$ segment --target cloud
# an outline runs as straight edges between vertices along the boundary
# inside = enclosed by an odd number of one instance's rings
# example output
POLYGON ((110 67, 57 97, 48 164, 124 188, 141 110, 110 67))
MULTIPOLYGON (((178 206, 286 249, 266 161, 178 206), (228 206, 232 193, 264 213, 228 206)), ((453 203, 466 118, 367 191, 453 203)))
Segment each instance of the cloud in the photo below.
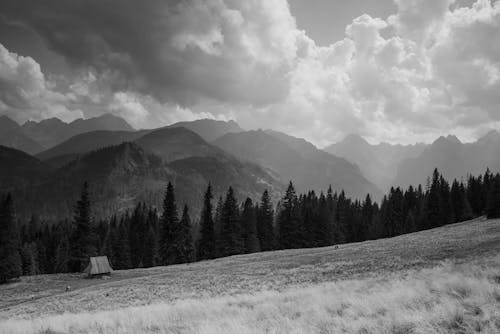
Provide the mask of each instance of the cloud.
POLYGON ((42 2, 29 0, 7 0, 0 4, 2 16, 30 28, 38 34, 52 50, 64 56, 81 73, 73 78, 60 78, 53 74, 48 81, 34 60, 2 51, 21 65, 13 72, 10 59, 1 64, 2 98, 0 108, 11 110, 53 110, 73 116, 81 110, 86 116, 108 111, 124 116, 136 127, 150 127, 181 120, 205 117, 227 119, 234 118, 247 128, 275 128, 308 138, 321 146, 338 139, 353 131, 375 140, 407 142, 430 140, 443 133, 456 133, 466 140, 474 138, 480 129, 499 123, 500 85, 500 2, 477 0, 472 6, 459 6, 452 0, 397 0, 398 11, 387 18, 378 18, 365 14, 354 19, 345 29, 345 38, 328 46, 319 46, 297 26, 286 0, 250 1, 224 0, 149 1, 141 3, 132 0, 114 1, 87 0, 42 2))
POLYGON ((200 97, 259 105, 271 103, 280 99, 287 94, 289 88, 287 76, 300 54, 306 54, 309 41, 306 35, 296 29, 294 19, 291 15, 286 0, 258 1, 217 0, 213 1, 192 0, 184 1, 150 1, 138 3, 132 0, 116 1, 84 0, 74 1, 56 0, 46 4, 28 0, 5 1, 0 9, 7 18, 20 21, 36 30, 48 45, 74 63, 93 67, 99 70, 115 70, 122 76, 116 84, 118 90, 134 90, 149 94, 162 101, 168 100, 186 104, 193 103, 200 97), (31 8, 27 14, 25 8, 31 8))
POLYGON ((47 81, 38 64, 35 60, 30 57, 23 57, 9 51, 0 43, 0 113, 6 114, 16 120, 21 121, 25 121, 29 119, 41 119, 55 116, 65 120, 71 120, 83 114, 78 110, 69 110, 65 105, 70 101, 65 95, 53 90, 51 81, 47 81))

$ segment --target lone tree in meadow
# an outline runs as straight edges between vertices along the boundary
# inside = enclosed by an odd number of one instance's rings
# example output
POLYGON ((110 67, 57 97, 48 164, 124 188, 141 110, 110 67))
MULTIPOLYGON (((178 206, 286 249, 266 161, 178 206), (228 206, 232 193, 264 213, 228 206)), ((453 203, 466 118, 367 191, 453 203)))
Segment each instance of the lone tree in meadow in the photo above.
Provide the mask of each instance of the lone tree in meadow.
POLYGON ((500 218, 500 174, 497 174, 493 179, 491 184, 487 202, 487 216, 489 219, 496 218, 500 218))
POLYGON ((91 210, 89 190, 89 183, 84 182, 82 189, 80 198, 75 205, 73 222, 74 228, 70 241, 70 248, 71 246, 70 254, 69 269, 73 272, 78 272, 83 270, 87 264, 89 257, 94 256, 95 251, 92 244, 93 240, 92 234, 91 217, 91 210))
POLYGON ((12 197, 9 195, 0 197, 0 283, 4 283, 13 278, 21 276, 22 272, 22 264, 20 252, 20 239, 18 230, 15 221, 15 216, 12 197))
POLYGON ((216 243, 215 236, 213 215, 212 213, 213 209, 211 201, 213 197, 212 194, 211 185, 209 184, 205 193, 204 197, 203 208, 201 213, 200 224, 200 236, 198 241, 197 250, 197 260, 202 260, 211 259, 216 256, 216 243))

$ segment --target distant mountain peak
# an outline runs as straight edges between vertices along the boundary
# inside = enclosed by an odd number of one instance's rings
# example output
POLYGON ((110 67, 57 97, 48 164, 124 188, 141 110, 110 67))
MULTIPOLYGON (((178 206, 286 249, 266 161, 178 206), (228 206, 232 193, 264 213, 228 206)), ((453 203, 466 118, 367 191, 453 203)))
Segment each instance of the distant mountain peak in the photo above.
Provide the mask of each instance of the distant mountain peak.
POLYGON ((495 142, 496 142, 500 141, 500 133, 496 130, 492 130, 477 140, 478 143, 495 142))
POLYGON ((180 127, 184 127, 196 133, 202 137, 206 141, 210 142, 228 133, 237 133, 245 131, 233 120, 226 121, 206 118, 192 121, 188 121, 178 122, 168 126, 168 128, 180 127))
POLYGON ((349 134, 340 142, 345 144, 347 143, 357 145, 370 145, 363 137, 358 134, 349 134))
POLYGON ((11 126, 19 126, 19 124, 10 118, 6 115, 1 115, 0 118, 0 123, 3 124, 11 126))
POLYGON ((461 141, 454 135, 448 135, 445 137, 446 136, 441 136, 434 141, 432 145, 437 145, 453 143, 456 144, 461 144, 461 141))

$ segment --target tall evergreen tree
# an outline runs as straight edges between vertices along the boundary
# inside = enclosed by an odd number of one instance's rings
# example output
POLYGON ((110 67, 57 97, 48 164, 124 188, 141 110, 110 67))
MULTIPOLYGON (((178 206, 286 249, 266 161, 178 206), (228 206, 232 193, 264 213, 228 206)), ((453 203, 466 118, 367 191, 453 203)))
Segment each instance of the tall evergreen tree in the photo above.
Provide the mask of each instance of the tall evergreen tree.
POLYGON ((451 202, 450 192, 450 188, 448 182, 440 175, 440 204, 440 226, 451 223, 454 219, 453 214, 453 210, 451 202))
POLYGON ((426 215, 423 228, 425 229, 432 228, 442 225, 441 220, 441 196, 440 175, 436 167, 433 172, 432 181, 427 196, 426 205, 425 209, 426 215))
POLYGON ((175 201, 174 186, 169 181, 167 188, 163 204, 163 211, 161 219, 161 227, 160 250, 160 256, 162 265, 167 265, 177 263, 175 256, 175 252, 171 251, 176 247, 173 245, 175 229, 178 227, 179 223, 177 208, 175 201))
POLYGON ((71 248, 69 269, 73 272, 78 272, 84 270, 86 265, 88 264, 89 257, 95 255, 95 250, 92 246, 93 236, 92 237, 91 214, 91 208, 89 192, 89 183, 84 182, 82 189, 80 198, 75 205, 73 222, 74 228, 71 238, 70 243, 71 248))
POLYGON ((55 262, 55 272, 60 273, 64 273, 68 272, 69 268, 70 258, 70 248, 69 241, 67 237, 68 236, 62 236, 61 240, 59 242, 56 253, 55 262))
POLYGON ((37 256, 37 251, 36 242, 31 242, 29 243, 25 243, 22 247, 21 251, 22 267, 22 275, 36 275, 40 273, 38 265, 37 256))
POLYGON ((301 224, 300 219, 300 215, 297 196, 292 182, 290 182, 284 197, 283 198, 281 204, 281 209, 278 216, 279 242, 281 249, 286 249, 297 248, 301 246, 301 238, 299 229, 301 224))
POLYGON ((496 218, 500 218, 500 174, 497 174, 492 180, 488 197, 487 212, 487 217, 490 219, 496 218))
POLYGON ((269 194, 267 190, 265 190, 262 195, 257 215, 257 228, 259 243, 260 247, 262 251, 266 251, 273 250, 275 247, 274 223, 274 214, 271 200, 269 194))
POLYGON ((146 248, 152 245, 146 240, 148 231, 147 220, 147 209, 145 203, 138 203, 133 212, 131 216, 130 223, 130 229, 129 236, 130 244, 131 264, 133 268, 142 267, 144 266, 144 260, 146 248))
POLYGON ((244 203, 241 215, 241 222, 243 234, 244 252, 246 253, 250 253, 259 252, 260 248, 257 232, 256 208, 255 208, 251 199, 247 198, 244 203))
POLYGON ((197 246, 197 260, 203 260, 215 258, 216 254, 216 241, 215 236, 213 216, 212 209, 212 188, 210 184, 209 184, 205 193, 204 198, 203 208, 201 213, 200 226, 200 235, 197 246))
POLYGON ((130 222, 130 217, 128 212, 121 218, 119 226, 117 250, 118 256, 118 265, 119 269, 127 269, 132 268, 131 260, 130 241, 129 237, 130 226, 129 228, 130 222))
POLYGON ((173 238, 168 249, 169 257, 169 264, 173 264, 186 263, 193 262, 195 258, 195 253, 192 236, 191 229, 191 221, 187 205, 185 205, 183 211, 182 217, 178 225, 174 227, 173 232, 173 238))
POLYGON ((18 229, 15 222, 15 215, 12 197, 9 194, 3 198, 0 197, 0 276, 0 283, 4 283, 13 278, 21 276, 22 272, 22 262, 20 252, 21 245, 20 244, 20 237, 18 229))
POLYGON ((228 256, 243 253, 244 247, 241 226, 240 215, 237 203, 234 194, 233 188, 229 187, 222 209, 221 216, 221 228, 219 246, 219 256, 228 256))

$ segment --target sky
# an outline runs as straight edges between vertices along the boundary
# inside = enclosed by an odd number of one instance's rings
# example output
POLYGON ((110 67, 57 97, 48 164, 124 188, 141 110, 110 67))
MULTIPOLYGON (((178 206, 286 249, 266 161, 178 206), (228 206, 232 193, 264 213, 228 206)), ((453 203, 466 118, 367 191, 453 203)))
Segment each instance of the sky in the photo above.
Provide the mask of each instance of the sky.
POLYGON ((441 135, 454 134, 464 141, 471 141, 493 129, 500 129, 500 2, 489 0, 259 0, 150 0, 141 2, 130 0, 52 0, 48 2, 33 0, 2 0, 0 4, 0 112, 20 122, 56 117, 66 121, 110 112, 126 119, 134 128, 149 128, 180 121, 202 118, 234 119, 245 129, 270 128, 304 138, 321 147, 341 139, 349 133, 359 134, 374 143, 382 141, 397 143, 429 142, 441 135))

